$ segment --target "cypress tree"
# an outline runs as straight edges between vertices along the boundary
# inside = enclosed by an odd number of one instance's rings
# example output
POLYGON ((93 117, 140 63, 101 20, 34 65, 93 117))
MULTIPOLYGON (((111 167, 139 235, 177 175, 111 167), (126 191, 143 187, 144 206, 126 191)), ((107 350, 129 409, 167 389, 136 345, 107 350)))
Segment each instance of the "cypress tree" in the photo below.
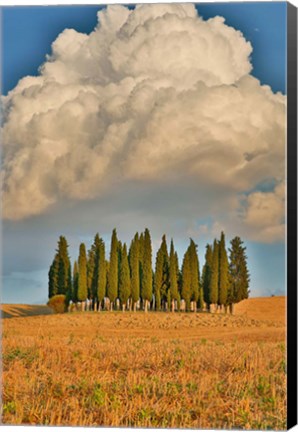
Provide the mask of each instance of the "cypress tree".
POLYGON ((144 252, 143 256, 142 277, 142 288, 141 295, 144 302, 145 312, 149 311, 148 310, 148 305, 152 298, 152 249, 150 233, 146 227, 144 237, 144 252))
POLYGON ((218 300, 218 283, 219 257, 219 248, 217 240, 215 238, 213 246, 212 261, 211 273, 210 286, 210 303, 213 304, 217 304, 218 300))
POLYGON ((73 302, 76 303, 78 302, 78 275, 79 277, 78 266, 77 261, 74 262, 73 273, 73 281, 72 298, 73 302))
POLYGON ((120 268, 119 283, 119 296, 122 306, 123 311, 124 311, 128 300, 131 294, 131 288, 130 273, 128 261, 126 244, 124 242, 124 244, 122 252, 120 268))
POLYGON ((96 290, 97 298, 99 306, 99 310, 101 309, 101 305, 106 293, 106 271, 105 250, 105 246, 104 242, 100 237, 97 251, 96 262, 96 290))
POLYGON ((87 267, 87 296, 90 300, 91 297, 93 299, 95 295, 94 290, 94 279, 96 278, 95 273, 96 275, 95 266, 95 252, 96 254, 95 245, 94 243, 91 248, 88 252, 87 267))
POLYGON ((180 270, 179 263, 178 255, 176 251, 175 253, 175 257, 177 273, 178 294, 177 307, 178 311, 180 311, 181 302, 181 298, 182 280, 182 274, 180 270))
POLYGON ((83 302, 87 299, 87 261, 85 244, 81 242, 79 250, 78 268, 79 266, 78 283, 78 301, 83 302))
POLYGON ((142 232, 139 237, 139 247, 138 245, 139 251, 139 268, 140 286, 140 298, 142 304, 142 300, 143 301, 141 293, 142 293, 143 279, 143 268, 144 250, 144 235, 142 232))
POLYGON ((157 253, 156 258, 155 272, 154 285, 154 291, 156 302, 156 310, 160 310, 161 306, 161 303, 165 304, 164 303, 167 299, 167 293, 169 285, 169 260, 167 248, 166 237, 167 236, 163 235, 161 245, 157 253))
POLYGON ((202 278, 203 292, 204 300, 207 305, 207 306, 209 310, 211 302, 210 297, 210 288, 212 269, 213 254, 211 245, 207 244, 206 248, 205 259, 205 264, 203 270, 202 278))
POLYGON ((118 243, 116 229, 114 229, 112 235, 111 242, 110 259, 109 268, 108 285, 107 294, 110 301, 110 309, 113 310, 113 304, 117 297, 118 291, 118 264, 119 266, 118 258, 119 260, 118 253, 118 243))
POLYGON ((57 252, 55 256, 55 257, 50 267, 48 275, 49 279, 48 280, 48 297, 50 298, 57 294, 58 292, 58 275, 59 261, 59 257, 57 252))
POLYGON ((230 306, 230 311, 233 312, 233 304, 239 302, 244 299, 248 298, 249 294, 249 285, 250 279, 247 264, 246 247, 244 247, 241 239, 237 235, 231 242, 231 248, 229 249, 230 255, 229 275, 230 289, 229 295, 228 302, 230 306))
POLYGON ((73 286, 72 279, 71 268, 71 264, 69 264, 68 271, 68 280, 71 282, 68 285, 68 289, 66 295, 66 304, 68 307, 71 300, 72 300, 73 294, 73 286))
POLYGON ((229 266, 227 254, 225 246, 225 236, 223 232, 221 234, 221 238, 219 244, 219 271, 218 304, 221 306, 225 306, 226 308, 227 302, 228 291, 229 285, 229 266))
POLYGON ((140 297, 140 290, 139 257, 139 238, 138 233, 136 233, 134 238, 131 243, 129 256, 131 279, 131 298, 132 302, 133 310, 136 311, 136 305, 140 297))
POLYGON ((118 261, 118 284, 117 297, 119 300, 120 296, 120 277, 121 265, 123 250, 122 242, 119 239, 118 241, 117 249, 118 261))
POLYGON ((191 238, 190 243, 189 249, 190 259, 190 267, 191 279, 190 284, 191 298, 195 303, 195 308, 196 310, 196 305, 199 299, 199 295, 200 291, 199 282, 200 275, 199 274, 199 264, 197 252, 197 246, 191 238))
POLYGON ((171 240, 170 252, 169 271, 169 289, 171 300, 171 304, 172 312, 174 312, 175 308, 175 301, 178 301, 179 297, 178 285, 177 276, 177 257, 175 253, 174 247, 173 240, 171 240))
POLYGON ((141 233, 139 237, 139 260, 141 264, 143 263, 144 251, 144 233, 141 233))
POLYGON ((190 257, 189 248, 188 248, 184 255, 182 267, 182 288, 181 293, 182 299, 184 299, 186 306, 186 311, 190 311, 191 290, 191 272, 190 257))
POLYGON ((68 245, 65 237, 60 235, 59 239, 57 252, 58 256, 57 284, 57 294, 62 294, 66 295, 71 289, 71 280, 70 261, 68 253, 68 245))

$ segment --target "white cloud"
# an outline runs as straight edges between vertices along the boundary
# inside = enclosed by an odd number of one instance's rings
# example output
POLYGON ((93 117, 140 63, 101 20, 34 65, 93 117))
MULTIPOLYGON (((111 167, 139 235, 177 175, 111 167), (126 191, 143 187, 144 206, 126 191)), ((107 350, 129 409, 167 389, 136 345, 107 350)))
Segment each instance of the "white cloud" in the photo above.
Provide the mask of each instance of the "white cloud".
MULTIPOLYGON (((3 100, 5 121, 2 130, 3 154, 4 218, 17 220, 42 213, 68 199, 79 200, 97 198, 108 193, 109 189, 140 182, 153 187, 166 183, 196 184, 201 196, 213 187, 218 196, 222 189, 233 203, 232 212, 239 206, 238 196, 268 179, 280 182, 284 179, 285 96, 273 92, 250 75, 251 68, 250 55, 253 49, 240 32, 226 25, 223 18, 218 17, 205 21, 198 16, 195 7, 190 4, 139 5, 133 11, 115 4, 98 13, 99 24, 89 36, 67 29, 53 42, 51 55, 40 69, 40 77, 24 77, 3 100)), ((279 207, 284 205, 274 191, 271 195, 258 192, 251 194, 247 200, 246 215, 239 218, 249 231, 268 233, 263 236, 277 238, 282 226, 279 207), (267 223, 260 223, 266 206, 273 206, 267 223)), ((221 210, 210 202, 209 210, 218 218, 221 210)))
POLYGON ((283 181, 275 187, 274 191, 270 192, 262 192, 258 191, 250 194, 247 198, 244 219, 245 223, 251 231, 251 235, 254 239, 259 241, 270 242, 284 239, 285 235, 285 185, 283 181))

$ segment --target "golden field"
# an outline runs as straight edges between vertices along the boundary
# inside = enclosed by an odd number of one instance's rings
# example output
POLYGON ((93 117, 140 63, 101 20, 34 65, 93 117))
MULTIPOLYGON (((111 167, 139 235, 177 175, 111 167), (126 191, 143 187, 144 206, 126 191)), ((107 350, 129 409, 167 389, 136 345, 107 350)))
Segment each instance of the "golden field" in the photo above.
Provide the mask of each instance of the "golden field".
POLYGON ((236 306, 234 315, 199 313, 89 312, 58 315, 50 314, 46 307, 13 305, 2 305, 2 314, 8 318, 2 319, 3 395, 2 423, 13 424, 149 427, 267 429, 286 430, 285 301, 285 297, 247 299, 236 306))

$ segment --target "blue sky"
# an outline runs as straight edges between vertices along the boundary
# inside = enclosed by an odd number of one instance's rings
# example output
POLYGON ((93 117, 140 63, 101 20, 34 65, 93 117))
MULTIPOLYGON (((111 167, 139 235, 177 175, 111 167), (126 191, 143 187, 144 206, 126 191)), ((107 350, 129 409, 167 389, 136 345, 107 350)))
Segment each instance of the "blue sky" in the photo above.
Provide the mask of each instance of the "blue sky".
MULTIPOLYGON (((114 225, 118 228, 117 218, 112 218, 110 224, 106 223, 103 231, 95 214, 98 209, 95 204, 89 203, 86 209, 65 206, 56 212, 17 221, 6 220, 3 224, 3 279, 2 301, 8 303, 44 303, 47 297, 47 272, 54 253, 58 236, 64 233, 69 240, 72 260, 76 258, 79 242, 84 241, 90 246, 93 237, 97 231, 104 235, 109 248, 109 234, 114 225), (73 215, 73 222, 68 223, 69 215, 73 215), (72 212, 77 209, 78 216, 72 212)), ((17 84, 18 80, 27 75, 37 75, 39 66, 45 61, 46 55, 51 53, 51 44, 65 28, 73 28, 78 31, 89 34, 94 28, 97 21, 96 14, 100 7, 95 6, 69 6, 49 7, 2 7, 3 35, 2 93, 6 95, 17 84)), ((205 20, 218 15, 223 16, 227 24, 242 32, 246 40, 251 42, 253 49, 251 60, 253 67, 252 74, 264 84, 269 85, 273 91, 285 94, 286 16, 286 2, 257 2, 255 3, 227 3, 197 4, 196 9, 205 20)), ((245 240, 251 277, 251 292, 253 296, 280 294, 285 293, 285 244, 283 240, 267 243, 253 240, 248 236, 245 240)), ((159 236, 166 230, 166 224, 155 222, 151 225, 149 216, 142 226, 142 219, 136 219, 133 228, 119 221, 119 237, 128 242, 134 232, 147 226, 159 236)), ((176 238, 180 261, 187 246, 189 235, 174 229, 170 224, 166 236, 176 238)), ((212 241, 214 236, 207 231, 195 238, 199 245, 200 266, 203 267, 205 244, 212 241)), ((228 233, 227 241, 232 237, 228 233)))

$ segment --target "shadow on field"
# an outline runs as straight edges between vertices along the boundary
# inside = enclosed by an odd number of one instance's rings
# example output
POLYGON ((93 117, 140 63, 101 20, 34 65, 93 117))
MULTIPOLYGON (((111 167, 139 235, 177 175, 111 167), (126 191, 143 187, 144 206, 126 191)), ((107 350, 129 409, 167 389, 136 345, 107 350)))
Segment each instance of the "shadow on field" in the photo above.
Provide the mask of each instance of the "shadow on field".
POLYGON ((1 314, 1 318, 8 318, 25 317, 30 316, 49 315, 53 313, 51 309, 46 306, 38 305, 5 305, 5 304, 0 306, 1 310, 0 312, 1 314))

